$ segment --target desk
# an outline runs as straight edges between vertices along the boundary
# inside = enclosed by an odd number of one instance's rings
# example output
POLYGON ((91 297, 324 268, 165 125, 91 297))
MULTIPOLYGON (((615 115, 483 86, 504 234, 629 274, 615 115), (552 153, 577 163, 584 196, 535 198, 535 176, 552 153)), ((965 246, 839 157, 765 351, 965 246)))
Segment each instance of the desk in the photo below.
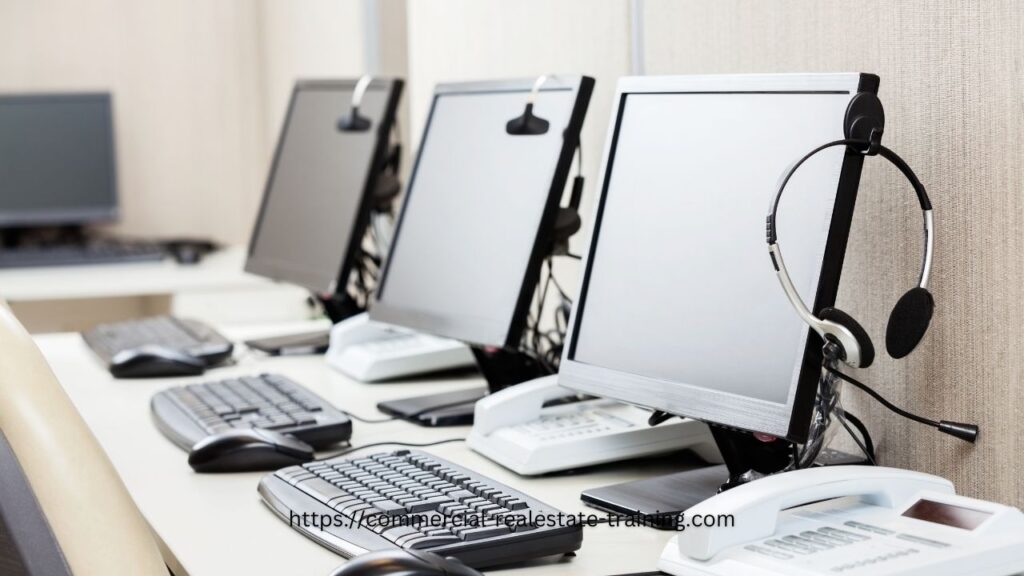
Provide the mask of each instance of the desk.
MULTIPOLYGON (((135 381, 113 380, 76 334, 38 335, 36 339, 65 389, 111 459, 145 517, 174 554, 184 570, 176 574, 198 576, 322 576, 344 561, 301 535, 263 506, 255 490, 262 473, 199 475, 189 470, 185 454, 161 435, 150 420, 149 399, 156 391, 174 385, 272 370, 291 377, 338 406, 360 415, 374 416, 377 401, 481 385, 479 376, 383 384, 357 383, 329 368, 320 357, 266 357, 242 350, 235 365, 210 371, 205 377, 135 381)), ((583 546, 575 559, 499 571, 514 576, 586 575, 595 576, 654 570, 663 546, 672 534, 651 529, 600 526, 585 529, 583 546)), ((519 477, 469 450, 462 442, 425 449, 502 482, 567 512, 592 511, 581 504, 578 495, 585 488, 672 472, 671 462, 649 461, 603 466, 589 473, 530 479, 519 477)), ((353 446, 388 440, 422 442, 468 435, 468 427, 432 429, 397 421, 371 425, 354 421, 353 446)), ((264 332, 284 333, 284 325, 221 330, 231 338, 252 338, 264 332)), ((312 328, 308 324, 294 323, 286 328, 296 331, 312 328)), ((369 448, 368 453, 386 448, 369 448)))
POLYGON ((179 265, 169 258, 160 262, 47 267, 0 270, 0 298, 5 299, 25 326, 33 333, 84 330, 98 323, 166 313, 191 314, 209 320, 226 322, 257 319, 264 322, 308 317, 309 311, 303 306, 307 294, 299 288, 276 283, 243 272, 245 250, 241 247, 231 247, 207 255, 199 264, 179 265))

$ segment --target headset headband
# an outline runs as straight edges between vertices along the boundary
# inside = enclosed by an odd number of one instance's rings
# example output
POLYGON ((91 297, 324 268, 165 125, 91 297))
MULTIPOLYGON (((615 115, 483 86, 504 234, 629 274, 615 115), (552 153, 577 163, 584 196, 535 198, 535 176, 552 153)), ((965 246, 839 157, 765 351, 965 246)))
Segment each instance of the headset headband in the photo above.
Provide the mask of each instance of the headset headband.
POLYGON ((907 163, 893 151, 880 144, 877 140, 865 140, 846 138, 819 146, 804 156, 787 170, 771 203, 767 222, 766 237, 773 266, 788 298, 802 319, 824 338, 826 332, 823 321, 814 316, 797 291, 785 265, 777 239, 776 218, 779 204, 786 186, 793 175, 806 161, 823 150, 838 146, 846 146, 848 150, 856 151, 866 155, 878 154, 897 167, 912 185, 917 196, 923 215, 925 244, 921 270, 918 283, 919 288, 926 289, 930 278, 934 241, 932 207, 924 187, 907 163))

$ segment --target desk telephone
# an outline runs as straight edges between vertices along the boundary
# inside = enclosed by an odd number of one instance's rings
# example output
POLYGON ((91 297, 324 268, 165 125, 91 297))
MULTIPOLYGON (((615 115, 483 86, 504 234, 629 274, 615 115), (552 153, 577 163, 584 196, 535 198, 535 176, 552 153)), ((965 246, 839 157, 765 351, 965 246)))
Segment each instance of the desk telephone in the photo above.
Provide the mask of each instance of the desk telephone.
POLYGON ((674 419, 653 427, 648 424, 650 412, 612 400, 597 398, 549 406, 545 403, 576 395, 573 391, 558 385, 557 375, 550 375, 519 384, 489 395, 476 403, 473 427, 467 441, 471 449, 521 475, 537 475, 669 452, 690 448, 708 462, 719 463, 721 458, 710 432, 704 423, 688 419, 674 419))
POLYGON ((732 515, 732 525, 727 521, 713 528, 698 528, 690 524, 667 544, 657 568, 675 576, 803 576, 826 574, 866 576, 1006 576, 1024 573, 1024 515, 1016 508, 956 495, 952 482, 936 476, 892 468, 865 466, 835 466, 800 470, 763 478, 712 497, 686 511, 685 521, 732 515))

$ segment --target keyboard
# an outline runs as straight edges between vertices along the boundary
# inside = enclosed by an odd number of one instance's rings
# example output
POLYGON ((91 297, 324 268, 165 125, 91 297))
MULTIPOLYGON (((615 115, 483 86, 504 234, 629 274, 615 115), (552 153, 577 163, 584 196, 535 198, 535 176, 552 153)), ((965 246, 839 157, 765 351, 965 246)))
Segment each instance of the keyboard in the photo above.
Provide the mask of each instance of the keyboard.
POLYGON ((285 468, 263 478, 258 489, 265 504, 292 527, 318 543, 348 558, 370 551, 398 548, 429 551, 445 556, 453 556, 468 565, 478 568, 514 563, 547 556, 568 554, 580 548, 583 528, 578 522, 557 521, 561 512, 526 495, 472 471, 422 451, 399 450, 360 457, 339 457, 285 468), (312 518, 329 518, 331 522, 313 522, 312 518), (540 523, 528 519, 544 518, 540 523))
POLYGON ((219 364, 230 358, 233 348, 233 344, 209 326, 199 321, 179 318, 172 316, 157 316, 153 317, 100 325, 81 334, 87 344, 102 360, 109 364, 119 352, 152 345, 173 349, 202 360, 208 366, 219 364))
POLYGON ((168 254, 160 244, 139 242, 95 242, 97 243, 65 244, 42 246, 30 246, 7 249, 0 249, 0 268, 42 267, 54 266, 100 264, 115 263, 156 262, 163 260, 168 254))
POLYGON ((158 393, 151 399, 151 409, 157 428, 182 449, 189 450, 200 440, 210 435, 235 428, 264 428, 288 434, 317 448, 349 440, 351 433, 351 421, 345 414, 301 385, 281 375, 263 374, 256 376, 227 379, 171 388, 158 393))

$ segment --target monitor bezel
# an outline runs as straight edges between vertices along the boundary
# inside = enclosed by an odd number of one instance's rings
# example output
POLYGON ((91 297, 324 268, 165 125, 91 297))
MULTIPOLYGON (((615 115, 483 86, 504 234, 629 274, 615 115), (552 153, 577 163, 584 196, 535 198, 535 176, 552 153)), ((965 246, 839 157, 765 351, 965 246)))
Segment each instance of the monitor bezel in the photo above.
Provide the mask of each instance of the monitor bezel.
MULTIPOLYGON (((584 257, 578 298, 572 312, 559 375, 560 385, 579 391, 696 419, 729 428, 768 434, 799 443, 806 442, 820 370, 822 339, 809 328, 791 407, 691 386, 663 379, 643 376, 586 364, 575 360, 577 333, 586 308, 586 299, 594 255, 600 238, 601 225, 625 103, 630 94, 716 93, 847 93, 852 98, 857 92, 877 93, 879 78, 871 74, 846 73, 842 74, 773 74, 648 77, 627 77, 619 80, 599 175, 600 188, 595 206, 592 237, 584 257), (764 411, 767 404, 782 407, 774 414, 764 411)), ((843 158, 832 216, 813 306, 815 312, 835 304, 863 162, 862 154, 848 151, 843 158)))
POLYGON ((373 205, 372 198, 379 174, 387 160, 390 138, 394 125, 404 83, 402 79, 386 77, 374 77, 368 85, 368 90, 383 90, 388 92, 382 117, 375 127, 376 144, 363 181, 360 200, 349 237, 344 239, 346 247, 332 287, 314 287, 312 282, 299 280, 295 273, 263 260, 255 254, 256 242, 263 224, 271 191, 283 151, 285 136, 289 127, 299 93, 308 90, 344 90, 353 91, 360 79, 304 79, 296 81, 292 89, 286 114, 279 133, 256 219, 249 240, 244 271, 274 280, 287 282, 298 285, 322 295, 331 293, 342 295, 347 294, 348 280, 369 223, 373 205))
MULTIPOLYGON (((540 277, 541 267, 554 242, 554 229, 560 202, 567 183, 594 85, 594 79, 588 76, 570 75, 548 76, 540 91, 571 90, 574 94, 573 108, 562 136, 563 140, 541 218, 538 225, 513 312, 502 342, 479 342, 468 339, 446 326, 423 320, 422 316, 391 305, 384 297, 392 254, 400 241, 403 221, 407 213, 406 209, 414 187, 423 149, 422 141, 405 190, 402 209, 396 224, 392 241, 371 310, 371 316, 377 320, 463 341, 473 345, 518 349, 526 327, 530 303, 540 277)), ((435 87, 423 133, 423 140, 429 137, 431 125, 439 98, 449 95, 480 93, 523 92, 525 97, 536 81, 535 77, 503 80, 441 83, 435 87)))
POLYGON ((0 103, 26 103, 57 102, 98 100, 104 104, 109 121, 109 169, 111 186, 111 202, 108 206, 92 208, 66 209, 48 209, 22 212, 12 215, 5 215, 0 210, 0 229, 11 229, 50 226, 78 226, 94 224, 108 224, 117 222, 121 215, 120 208, 119 181, 117 170, 116 120, 114 116, 113 95, 109 92, 82 92, 22 93, 0 95, 0 103))

